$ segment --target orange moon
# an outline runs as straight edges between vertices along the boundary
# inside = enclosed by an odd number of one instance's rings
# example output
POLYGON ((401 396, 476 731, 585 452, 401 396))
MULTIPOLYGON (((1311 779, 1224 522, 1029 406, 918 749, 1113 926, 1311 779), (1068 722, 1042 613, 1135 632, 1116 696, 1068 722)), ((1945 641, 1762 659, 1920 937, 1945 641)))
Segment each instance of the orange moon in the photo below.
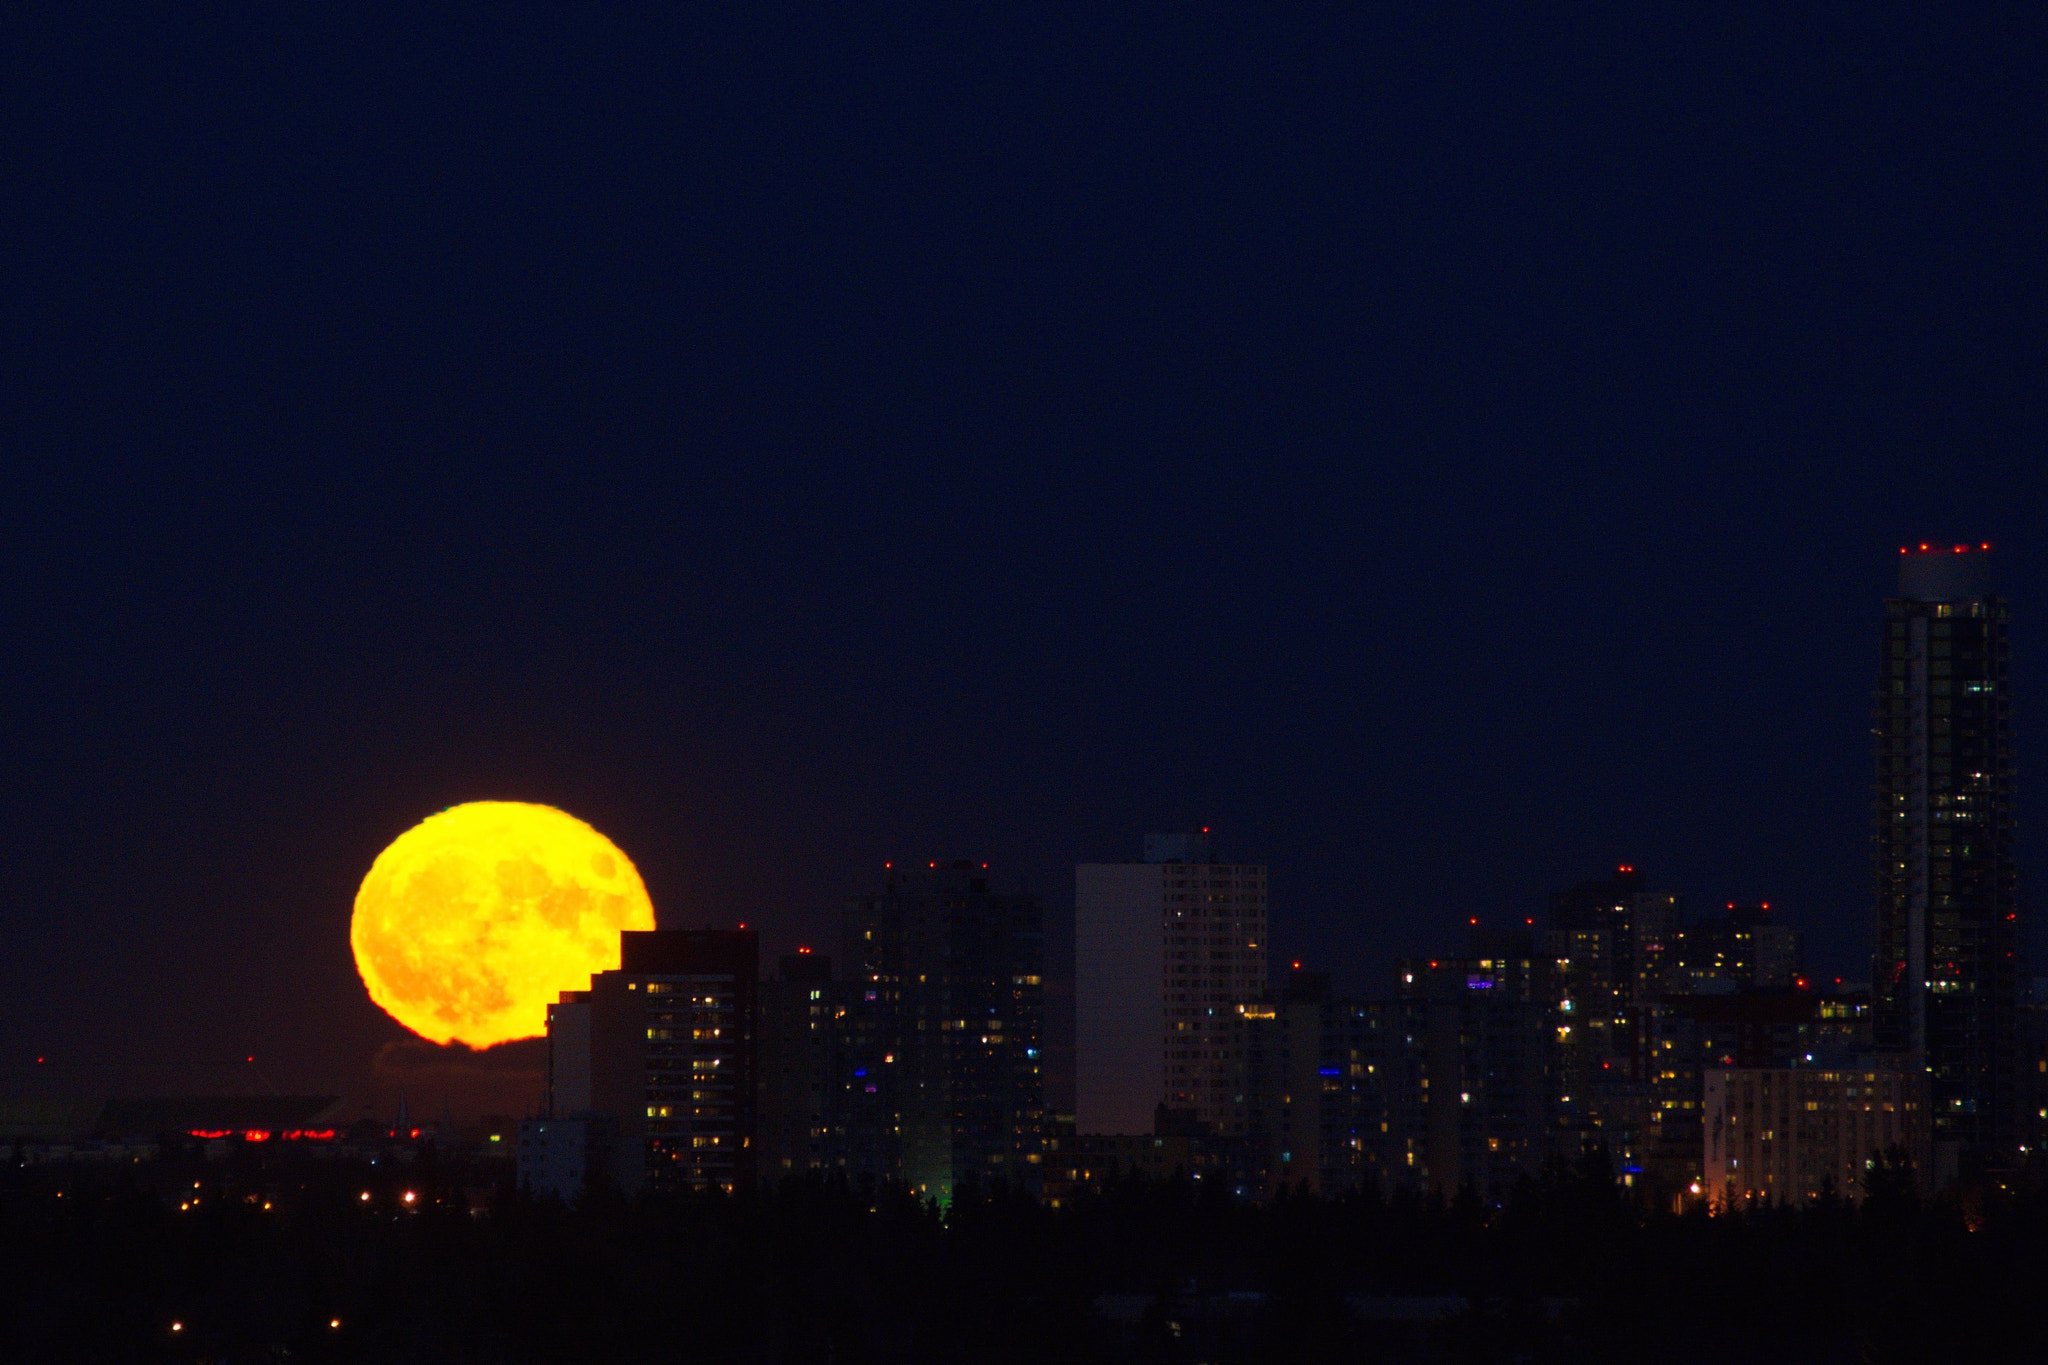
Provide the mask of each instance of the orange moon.
POLYGON ((397 837, 375 860, 356 895, 350 936, 355 962, 372 1000, 404 1026, 432 1041, 481 1047, 544 1034, 546 1009, 564 989, 586 989, 590 975, 620 966, 620 931, 655 928, 653 908, 638 872, 624 853, 591 826, 553 807, 513 802, 474 802, 438 813, 397 837))

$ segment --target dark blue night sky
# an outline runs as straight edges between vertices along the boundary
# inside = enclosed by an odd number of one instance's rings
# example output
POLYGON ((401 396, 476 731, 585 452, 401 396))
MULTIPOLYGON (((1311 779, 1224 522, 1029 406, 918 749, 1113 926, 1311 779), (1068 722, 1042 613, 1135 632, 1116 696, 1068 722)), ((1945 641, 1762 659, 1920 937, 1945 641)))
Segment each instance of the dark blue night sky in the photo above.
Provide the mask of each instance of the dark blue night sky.
POLYGON ((2012 601, 2026 885, 2044 885, 2029 756, 2048 725, 2048 480, 2041 471, 2048 328, 2048 15, 2020 5, 1961 16, 1886 6, 1250 6, 810 7, 499 5, 28 9, 6 25, 0 174, 4 600, 0 598, 0 1064, 200 1062, 263 1052, 278 1079, 361 1090, 375 1050, 400 1034, 363 996, 345 946, 351 894, 378 848, 427 813, 467 798, 544 800, 588 818, 636 857, 667 924, 760 923, 770 952, 830 938, 839 895, 871 884, 885 859, 972 857, 1064 899, 1074 860, 1133 857, 1145 830, 1212 824, 1221 855, 1270 862, 1277 942, 1355 990, 1383 990, 1396 955, 1454 947, 1468 916, 1520 921, 1553 889, 1629 861, 1700 906, 1764 898, 1804 925, 1823 975, 1867 973, 1871 703, 1881 605, 1906 540, 1992 540, 2012 601))

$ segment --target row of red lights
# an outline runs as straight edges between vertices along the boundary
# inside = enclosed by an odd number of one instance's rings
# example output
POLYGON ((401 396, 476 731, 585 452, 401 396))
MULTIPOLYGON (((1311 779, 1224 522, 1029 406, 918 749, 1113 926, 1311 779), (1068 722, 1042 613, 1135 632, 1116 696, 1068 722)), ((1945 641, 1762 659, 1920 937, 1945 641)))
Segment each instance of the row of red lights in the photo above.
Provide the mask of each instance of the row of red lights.
POLYGON ((275 1132, 257 1129, 245 1130, 220 1129, 216 1130, 195 1130, 187 1130, 187 1136, 204 1139, 214 1140, 238 1137, 247 1142, 266 1142, 274 1137, 286 1141, 332 1141, 338 1136, 335 1129, 294 1129, 275 1132))
MULTIPOLYGON (((1971 547, 1961 544, 1953 546, 1953 553, 1959 554, 1968 552, 1971 547)), ((1922 543, 1917 547, 1920 552, 1930 552, 1933 548, 1927 543, 1922 543)), ((1979 550, 1988 552, 1991 548, 1988 542, 1980 543, 1979 550)), ((1911 547, 1901 547, 1899 552, 1903 555, 1911 553, 1911 547)))

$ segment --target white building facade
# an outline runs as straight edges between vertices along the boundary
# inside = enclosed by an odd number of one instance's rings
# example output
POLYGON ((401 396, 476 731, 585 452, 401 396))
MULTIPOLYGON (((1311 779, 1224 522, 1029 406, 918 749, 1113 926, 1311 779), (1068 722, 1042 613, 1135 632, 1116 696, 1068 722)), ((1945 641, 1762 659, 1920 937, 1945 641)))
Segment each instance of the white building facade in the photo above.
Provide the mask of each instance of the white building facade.
POLYGON ((1144 862, 1080 864, 1076 867, 1075 976, 1076 1126, 1083 1133, 1132 1134, 1151 1132, 1158 1104, 1191 1113, 1218 1133, 1229 1133, 1235 1124, 1233 1039, 1236 1005, 1258 999, 1268 986, 1267 871, 1263 865, 1210 863, 1206 833, 1146 836, 1144 862))

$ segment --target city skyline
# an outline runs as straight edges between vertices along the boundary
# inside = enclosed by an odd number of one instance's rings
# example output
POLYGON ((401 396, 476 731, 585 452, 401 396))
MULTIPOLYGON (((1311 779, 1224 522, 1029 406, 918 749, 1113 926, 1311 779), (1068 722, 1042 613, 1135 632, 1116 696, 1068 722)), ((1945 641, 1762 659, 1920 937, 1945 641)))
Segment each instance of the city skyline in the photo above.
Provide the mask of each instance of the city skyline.
MULTIPOLYGON (((478 1058, 458 1049, 451 1053, 441 1052, 439 1060, 430 1054, 440 1052, 421 1040, 400 1041, 399 1050, 413 1050, 415 1091, 431 1092, 437 1084, 444 1095, 453 1090, 472 1100, 471 1087, 482 1085, 480 1093, 491 1098, 481 1101, 485 1108, 520 1108, 517 1097, 534 1086, 532 1040, 505 1048, 495 1062, 487 1055, 478 1058)), ((110 1085, 131 1090, 137 1088, 139 1078, 153 1075, 170 1076, 181 1070, 178 1062, 170 1065, 136 1058, 132 1052, 124 1056, 63 1056, 61 1051, 44 1046, 36 1049, 39 1060, 32 1069, 22 1070, 20 1059, 15 1059, 16 1074, 33 1088, 42 1077, 42 1083, 62 1085, 61 1077, 67 1065, 81 1069, 84 1075, 99 1080, 102 1089, 110 1085), (118 1082, 102 1078, 121 1077, 118 1082)), ((1399 966, 1400 958, 1362 962, 1344 957, 1325 946, 1298 936, 1292 953, 1306 959, 1310 967, 1336 975, 1353 994, 1375 995, 1387 988, 1399 966)), ((756 930, 764 930, 771 936, 764 952, 771 956, 774 948, 809 951, 812 940, 828 945, 834 942, 829 932, 820 934, 790 929, 773 911, 736 910, 720 924, 717 916, 698 917, 703 928, 727 928, 751 918, 756 930)), ((999 883, 1007 877, 1019 886, 1026 887, 1045 899, 1052 914, 1050 922, 1071 928, 1074 908, 1071 893, 1063 892, 1056 877, 1051 887, 1033 886, 1031 874, 998 868, 993 875, 999 883)), ((1810 968, 1817 979, 1866 983, 1871 977, 1868 958, 1859 958, 1854 952, 1853 935, 1848 956, 1840 956, 1841 943, 1837 942, 1835 960, 1820 962, 1810 968)), ((1464 927, 1514 928, 1518 909, 1535 909, 1537 902, 1547 898, 1554 903, 1560 892, 1557 888, 1531 889, 1525 897, 1527 905, 1503 907, 1500 911, 1464 916, 1464 927)), ((388 1106, 394 1095, 403 1094, 408 1081, 401 1073, 368 1086, 348 1087, 353 1099, 366 1101, 366 1107, 388 1106)), ((1049 1023, 1057 1069, 1056 1084, 1070 1086, 1073 1045, 1061 1034, 1072 1025, 1049 1023)), ((218 1058, 198 1058, 201 1072, 209 1062, 215 1089, 222 1076, 232 1077, 225 1089, 243 1089, 274 1084, 266 1077, 253 1080, 254 1070, 236 1076, 231 1065, 223 1067, 218 1058)), ((1805 928, 1807 917, 1780 901, 1779 919, 1805 928)), ((1284 942, 1291 927, 1284 902, 1271 935, 1284 942)), ((657 918, 664 929, 695 928, 696 924, 676 923, 676 916, 657 907, 657 918)), ((1072 991, 1073 981, 1069 970, 1056 965, 1049 983, 1056 981, 1061 989, 1072 991)), ((1198 840, 1205 848, 1220 837, 1204 825, 1199 832, 1176 837, 1198 840)), ((1989 563, 1989 543, 1969 546, 1974 562, 1989 563)), ((1445 937, 1410 954, 1448 951, 1449 940, 1445 937)), ((1644 884, 1642 874, 1631 863, 1620 869, 1639 886, 1644 884)), ((1671 892, 1667 881, 1659 878, 1655 890, 1668 896, 1683 894, 1671 892)), ((894 877, 895 860, 884 861, 882 879, 894 877)), ((1696 897, 1693 902, 1704 911, 1718 902, 1696 897)), ((1266 867, 1257 867, 1263 902, 1266 867)), ((1961 547, 1935 546, 1941 553, 1962 553, 1961 547)), ((186 1074, 195 1074, 191 1058, 181 1059, 186 1074)), ((934 868, 954 864, 928 859, 934 868)), ((1128 834, 1124 840, 1127 849, 1136 839, 1128 834)), ((1277 955, 1287 956, 1287 949, 1275 949, 1277 955)), ((1535 923, 1533 916, 1523 916, 1524 922, 1535 923)), ((909 860, 907 866, 918 866, 916 860, 909 860)), ((1152 836, 1147 836, 1147 857, 1152 836)), ((1220 840, 1228 839, 1228 832, 1221 833, 1220 840)), ((476 1103, 465 1103, 473 1112, 476 1103)), ((1900 553, 1909 553, 1914 548, 1909 546, 1900 553)), ((1285 886, 1285 869, 1280 880, 1285 886)))
POLYGON ((2027 1338, 2048 1246, 2048 833, 2030 766, 2048 718, 2048 8, 1714 5, 663 6, 452 2, 430 6, 32 6, 9 25, 0 153, 0 1226, 0 1358, 138 1360, 1189 1361, 1975 1359, 2027 1338))
MULTIPOLYGON (((0 673, 0 1067, 46 1055, 110 1066, 202 1065, 255 1054, 281 1084, 395 1091, 423 1062, 334 953, 365 866, 404 829, 465 800, 533 801, 577 813, 633 856, 664 924, 759 923, 767 957, 832 942, 839 899, 897 863, 968 857, 1062 894, 1074 863, 1123 859, 1142 831, 1212 826, 1224 857, 1270 867, 1274 942, 1362 990, 1475 915, 1540 914, 1544 895, 1627 861, 1693 900, 1783 906, 1833 976, 1867 954, 1872 650, 1900 544, 1991 542, 2018 610, 2011 674, 2019 697, 2048 695, 2026 611, 2048 602, 2037 412, 2048 337, 2039 164, 2048 136, 2026 41, 1991 19, 1672 12, 1577 27, 1412 14, 1187 16, 1184 40, 1154 42, 1087 10, 927 26, 901 16, 793 26, 733 13, 690 32, 628 15, 565 42, 555 11, 517 5, 480 16, 140 26, 134 50, 58 14, 23 38, 33 133, 0 330, 14 358, 0 432, 17 468, 0 502, 7 669, 0 673)), ((2027 886, 2048 877, 2048 847, 2022 807, 2013 856, 2027 886)))

